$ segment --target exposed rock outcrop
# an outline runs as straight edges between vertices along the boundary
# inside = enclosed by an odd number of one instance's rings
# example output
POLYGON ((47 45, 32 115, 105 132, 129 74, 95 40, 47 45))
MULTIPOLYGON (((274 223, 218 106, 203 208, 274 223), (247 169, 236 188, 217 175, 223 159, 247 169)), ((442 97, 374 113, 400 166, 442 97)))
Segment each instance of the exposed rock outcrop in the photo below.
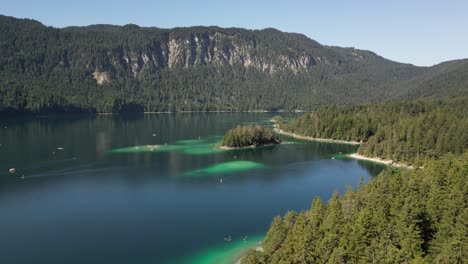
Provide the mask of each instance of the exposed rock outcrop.
POLYGON ((101 85, 105 83, 109 82, 109 74, 106 72, 101 72, 96 69, 93 74, 93 78, 95 79, 97 83, 101 85))
MULTIPOLYGON (((320 57, 314 57, 313 54, 292 52, 289 54, 270 50, 265 47, 258 46, 254 39, 242 39, 235 35, 230 35, 217 32, 208 31, 200 33, 191 33, 184 37, 169 35, 167 41, 154 43, 151 47, 138 50, 126 49, 108 52, 108 56, 96 68, 108 65, 107 67, 124 66, 128 71, 130 76, 137 78, 146 69, 162 69, 168 67, 169 69, 184 68, 194 67, 192 66, 209 64, 216 65, 239 65, 247 68, 251 67, 269 74, 274 74, 275 72, 289 70, 295 73, 306 71, 320 62, 327 63, 327 60, 320 57)), ((99 85, 110 81, 110 76, 106 71, 101 72, 97 70, 93 73, 93 77, 99 85)))

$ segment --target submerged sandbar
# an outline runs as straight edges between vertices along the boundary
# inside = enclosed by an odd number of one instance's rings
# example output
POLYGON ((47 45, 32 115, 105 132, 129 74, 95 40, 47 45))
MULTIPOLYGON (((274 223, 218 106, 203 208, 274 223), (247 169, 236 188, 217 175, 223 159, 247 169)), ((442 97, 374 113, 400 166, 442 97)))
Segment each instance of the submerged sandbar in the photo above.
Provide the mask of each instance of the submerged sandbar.
POLYGON ((238 172, 255 169, 263 168, 264 166, 263 164, 250 161, 231 161, 227 162, 220 163, 203 168, 189 171, 184 174, 186 176, 194 176, 211 175, 215 175, 231 173, 238 172))

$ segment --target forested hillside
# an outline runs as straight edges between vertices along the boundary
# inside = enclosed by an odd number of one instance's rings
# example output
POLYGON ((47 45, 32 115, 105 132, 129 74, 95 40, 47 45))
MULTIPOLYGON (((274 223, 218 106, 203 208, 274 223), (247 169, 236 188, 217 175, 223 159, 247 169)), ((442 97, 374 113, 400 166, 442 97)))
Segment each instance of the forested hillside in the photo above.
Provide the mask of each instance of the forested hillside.
POLYGON ((326 204, 316 197, 310 209, 299 213, 289 212, 283 217, 275 217, 263 243, 264 252, 252 250, 242 259, 242 264, 266 263, 467 263, 468 257, 468 97, 456 99, 375 104, 356 106, 327 106, 282 125, 280 118, 275 119, 282 129, 296 133, 317 137, 365 141, 358 151, 364 155, 390 158, 424 166, 416 169, 399 169, 390 167, 365 185, 360 185, 357 190, 349 190, 342 195, 335 193, 326 204))
POLYGON ((198 27, 168 29, 139 27, 135 25, 118 26, 106 25, 96 25, 85 27, 51 28, 33 20, 0 16, 0 112, 63 112, 188 111, 225 110, 230 111, 253 110, 309 110, 321 105, 334 104, 357 104, 367 102, 377 102, 398 98, 438 97, 452 94, 458 95, 467 93, 467 61, 455 61, 428 68, 394 62, 383 58, 372 52, 354 49, 325 46, 300 34, 282 32, 274 29, 250 30, 236 28, 198 27))
POLYGON ((439 64, 429 68, 424 73, 419 75, 414 78, 402 82, 395 85, 405 87, 405 90, 401 90, 397 98, 402 99, 429 98, 427 97, 437 98, 444 94, 454 96, 462 96, 467 95, 468 87, 468 60, 458 60, 439 64))
POLYGON ((279 127, 288 132, 318 138, 326 138, 353 141, 362 141, 363 143, 358 150, 360 154, 370 157, 378 157, 408 164, 420 165, 425 161, 440 157, 447 153, 460 154, 468 149, 468 97, 439 100, 391 102, 379 104, 370 104, 354 106, 324 106, 314 112, 306 114, 285 124, 280 121, 279 127))

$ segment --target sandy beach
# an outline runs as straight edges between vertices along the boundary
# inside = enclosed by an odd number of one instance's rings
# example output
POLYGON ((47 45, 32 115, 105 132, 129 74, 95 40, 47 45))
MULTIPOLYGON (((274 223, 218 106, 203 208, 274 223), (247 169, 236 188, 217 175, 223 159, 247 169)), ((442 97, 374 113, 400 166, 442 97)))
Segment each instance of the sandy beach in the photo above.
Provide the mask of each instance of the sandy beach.
MULTIPOLYGON (((254 247, 253 249, 260 252, 264 252, 264 250, 263 246, 256 246, 258 247, 254 247)), ((244 256, 242 257, 235 262, 235 264, 239 264, 241 263, 243 258, 244 258, 244 256)))
POLYGON ((248 146, 242 147, 234 147, 224 146, 220 146, 217 148, 224 150, 229 150, 244 149, 251 148, 255 148, 258 146, 252 145, 248 146))
POLYGON ((278 145, 282 143, 277 143, 279 144, 270 144, 255 146, 257 145, 251 145, 243 147, 236 147, 222 146, 218 146, 219 149, 226 150, 236 150, 243 149, 256 148, 269 146, 278 145))
POLYGON ((410 165, 399 163, 397 163, 391 160, 387 160, 379 158, 374 157, 374 158, 363 156, 357 153, 352 153, 354 154, 349 154, 345 156, 356 159, 365 160, 383 164, 389 165, 391 166, 404 168, 413 169, 414 167, 410 165))
POLYGON ((363 142, 354 141, 336 140, 332 139, 316 138, 305 136, 303 136, 287 132, 284 131, 276 127, 275 126, 274 131, 280 134, 286 135, 292 137, 299 139, 314 141, 325 142, 331 143, 350 144, 355 145, 359 145, 363 142))

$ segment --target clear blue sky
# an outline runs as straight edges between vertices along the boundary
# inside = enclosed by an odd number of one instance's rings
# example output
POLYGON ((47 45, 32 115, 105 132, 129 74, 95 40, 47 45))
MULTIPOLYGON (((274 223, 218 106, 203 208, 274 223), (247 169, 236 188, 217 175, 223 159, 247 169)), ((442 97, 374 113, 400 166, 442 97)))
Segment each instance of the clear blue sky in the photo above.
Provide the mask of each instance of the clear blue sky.
POLYGON ((163 1, 149 0, 141 1, 71 0, 5 0, 0 6, 0 14, 24 18, 33 18, 49 26, 60 27, 76 25, 103 24, 116 24, 121 25, 132 23, 142 26, 154 26, 168 28, 179 26, 208 25, 217 25, 223 27, 240 27, 254 29, 272 27, 285 31, 302 33, 324 44, 371 50, 387 58, 397 61, 411 63, 417 65, 432 65, 443 61, 468 57, 468 0, 338 0, 320 1, 311 0, 255 1, 238 0, 228 1, 216 0, 185 1, 167 0, 163 1))

